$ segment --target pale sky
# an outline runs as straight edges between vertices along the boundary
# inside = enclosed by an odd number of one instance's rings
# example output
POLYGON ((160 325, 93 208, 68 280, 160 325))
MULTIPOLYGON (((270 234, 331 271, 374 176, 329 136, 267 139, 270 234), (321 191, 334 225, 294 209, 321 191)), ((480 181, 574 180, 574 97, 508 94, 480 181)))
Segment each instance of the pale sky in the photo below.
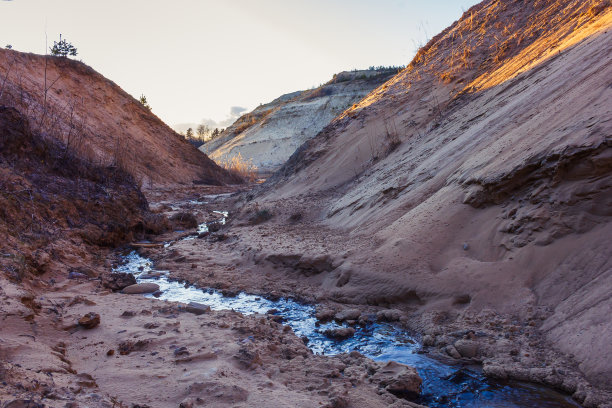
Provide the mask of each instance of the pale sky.
POLYGON ((316 86, 327 81, 337 72, 380 65, 407 65, 418 46, 460 17, 462 12, 479 1, 472 0, 126 0, 0 0, 0 47, 10 43, 16 50, 45 54, 45 32, 50 47, 60 34, 79 49, 77 57, 116 83, 135 97, 145 94, 154 113, 171 126, 183 123, 199 123, 207 118, 222 122, 239 106, 250 110, 283 94, 316 86))

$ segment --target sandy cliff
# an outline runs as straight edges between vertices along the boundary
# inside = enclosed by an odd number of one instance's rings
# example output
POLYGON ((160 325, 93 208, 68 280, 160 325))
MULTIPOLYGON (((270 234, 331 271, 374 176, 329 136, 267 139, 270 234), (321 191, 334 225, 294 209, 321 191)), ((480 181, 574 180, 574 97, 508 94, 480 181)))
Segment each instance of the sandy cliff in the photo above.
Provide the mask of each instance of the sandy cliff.
MULTIPOLYGON (((321 225, 331 239, 342 232, 344 246, 328 242, 319 249, 329 252, 337 267, 314 282, 326 296, 340 301, 383 305, 396 304, 413 313, 414 325, 443 346, 449 343, 441 327, 495 327, 509 329, 512 321, 537 328, 544 340, 541 350, 560 352, 598 389, 612 391, 612 351, 608 339, 612 331, 610 288, 612 284, 612 135, 612 9, 609 1, 486 1, 467 11, 462 18, 430 41, 404 71, 370 94, 297 151, 253 207, 276 210, 278 224, 290 219, 321 225), (500 314, 499 321, 485 314, 489 311, 500 314)), ((515 327, 517 349, 494 363, 485 359, 485 372, 499 376, 538 377, 509 367, 534 367, 546 363, 548 357, 519 351, 537 343, 515 327)), ((603 401, 575 385, 562 385, 590 407, 603 401)), ((281 249, 271 250, 264 243, 261 258, 284 255, 281 249)), ((489 344, 504 343, 494 337, 489 344)), ((299 244, 285 252, 300 250, 299 244)))
POLYGON ((284 95, 269 103, 260 106, 251 112, 242 116, 231 126, 226 129, 219 138, 203 145, 200 149, 208 154, 215 160, 227 160, 239 154, 246 160, 250 159, 260 172, 269 173, 278 169, 300 145, 314 136, 337 116, 357 102, 396 73, 396 69, 380 69, 343 72, 335 75, 333 79, 317 88, 310 90, 296 92, 284 95))
POLYGON ((199 182, 207 184, 234 183, 238 182, 168 127, 156 116, 118 86, 83 63, 65 58, 23 53, 11 50, 0 49, 0 105, 16 106, 25 116, 32 119, 35 131, 40 131, 43 135, 60 140, 88 160, 103 165, 115 163, 125 168, 145 186, 199 182))

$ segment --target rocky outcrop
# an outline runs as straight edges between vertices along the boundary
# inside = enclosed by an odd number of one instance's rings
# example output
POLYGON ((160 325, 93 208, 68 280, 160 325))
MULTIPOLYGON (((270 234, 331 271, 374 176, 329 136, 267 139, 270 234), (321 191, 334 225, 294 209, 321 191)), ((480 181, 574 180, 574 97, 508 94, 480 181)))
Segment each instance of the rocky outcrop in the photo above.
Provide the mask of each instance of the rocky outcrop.
POLYGON ((302 143, 313 137, 337 116, 367 95, 372 90, 380 85, 397 73, 397 69, 390 69, 352 71, 336 74, 332 80, 314 89, 286 94, 269 103, 260 106, 251 112, 241 117, 223 132, 220 137, 203 145, 199 148, 216 161, 224 161, 240 154, 243 159, 249 160, 263 173, 270 173, 279 168, 302 143))

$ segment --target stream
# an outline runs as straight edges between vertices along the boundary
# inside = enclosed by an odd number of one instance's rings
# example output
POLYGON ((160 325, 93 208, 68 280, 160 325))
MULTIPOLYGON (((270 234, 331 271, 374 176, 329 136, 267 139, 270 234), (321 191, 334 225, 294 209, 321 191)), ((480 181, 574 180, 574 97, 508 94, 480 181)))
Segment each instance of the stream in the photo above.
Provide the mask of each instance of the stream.
MULTIPOLYGON (((204 290, 169 279, 169 271, 154 270, 153 262, 134 251, 123 257, 123 263, 112 271, 133 273, 139 283, 153 282, 159 285, 162 293, 157 299, 184 303, 195 302, 210 306, 212 310, 233 310, 246 314, 265 314, 272 309, 276 310, 275 314, 284 318, 283 323, 290 326, 298 337, 308 337, 308 346, 315 354, 334 355, 355 350, 376 361, 394 361, 415 367, 423 380, 421 397, 416 402, 435 408, 441 407, 552 408, 579 407, 570 397, 540 385, 515 381, 502 381, 485 378, 478 366, 450 365, 434 359, 421 352, 421 345, 405 331, 387 323, 371 323, 364 327, 357 326, 355 336, 345 340, 335 340, 324 335, 325 330, 343 326, 335 322, 317 324, 314 306, 300 303, 290 299, 270 300, 260 296, 241 293, 234 297, 225 296, 213 289, 204 290)), ((198 234, 208 230, 206 224, 200 224, 198 234)), ((216 212, 224 216, 223 221, 228 213, 216 212)))

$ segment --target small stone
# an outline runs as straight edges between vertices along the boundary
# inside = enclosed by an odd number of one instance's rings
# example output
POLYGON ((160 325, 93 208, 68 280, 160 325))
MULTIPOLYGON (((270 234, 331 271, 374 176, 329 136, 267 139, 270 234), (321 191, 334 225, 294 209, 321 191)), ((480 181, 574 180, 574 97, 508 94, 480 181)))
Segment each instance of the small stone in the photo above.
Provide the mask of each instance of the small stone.
POLYGON ((317 309, 315 316, 318 321, 328 321, 334 318, 335 313, 333 310, 325 308, 320 308, 322 309, 317 309))
POLYGON ((129 294, 144 294, 156 292, 160 289, 159 285, 154 283, 140 283, 132 285, 123 288, 122 293, 129 294))
POLYGON ((329 337, 339 340, 343 340, 351 337, 355 334, 356 330, 354 328, 350 327, 342 327, 340 328, 332 329, 328 329, 324 331, 324 334, 329 337))
POLYGON ((377 311, 376 317, 377 315, 377 320, 387 322, 392 322, 400 320, 402 313, 401 311, 394 309, 385 309, 387 310, 382 310, 378 312, 377 311))
POLYGON ((198 315, 202 315, 203 314, 211 311, 211 310, 210 306, 202 304, 195 302, 191 302, 185 307, 185 311, 198 315))
POLYGON ((88 279, 88 276, 84 274, 79 272, 71 271, 68 275, 68 279, 88 279))
POLYGON ((187 348, 183 346, 184 347, 179 347, 174 350, 174 355, 177 356, 188 355, 190 354, 187 349, 187 348))
POLYGON ((472 358, 476 357, 478 353, 479 347, 478 343, 470 340, 458 340, 454 345, 455 348, 461 356, 468 358, 472 358))
POLYGON ((115 354, 115 350, 113 349, 109 349, 106 354, 108 356, 113 356, 115 354))
POLYGON ((449 345, 445 347, 445 350, 448 355, 456 359, 460 359, 461 357, 461 355, 453 345, 449 345))
POLYGON ((96 313, 91 312, 83 316, 78 320, 78 324, 82 327, 86 329, 92 329, 98 326, 100 322, 100 315, 96 313))
POLYGON ((362 313, 358 310, 354 309, 348 309, 339 312, 335 314, 334 318, 339 321, 354 320, 358 320, 361 314, 362 313))
POLYGON ((470 248, 468 243, 463 243, 463 250, 466 251, 470 249, 468 248, 470 248))
POLYGON ((427 346, 427 347, 436 345, 435 344, 435 337, 431 335, 424 335, 422 341, 423 346, 427 346))

